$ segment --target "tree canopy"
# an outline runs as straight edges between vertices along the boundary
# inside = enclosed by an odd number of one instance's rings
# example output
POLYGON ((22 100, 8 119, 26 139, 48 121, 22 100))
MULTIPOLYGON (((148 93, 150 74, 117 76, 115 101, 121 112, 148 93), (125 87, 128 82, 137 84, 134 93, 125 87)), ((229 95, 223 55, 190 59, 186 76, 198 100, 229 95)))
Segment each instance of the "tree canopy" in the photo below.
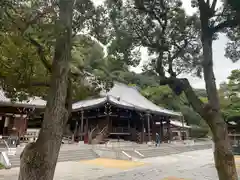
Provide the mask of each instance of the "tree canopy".
MULTIPOLYGON (((3 24, 1 34, 1 45, 0 49, 1 55, 1 67, 0 71, 1 81, 1 85, 7 95, 13 100, 17 99, 22 100, 30 96, 40 96, 45 98, 47 90, 49 86, 49 80, 51 73, 51 63, 53 55, 53 51, 54 39, 58 36, 54 22, 56 15, 56 4, 44 4, 44 1, 33 1, 29 4, 21 3, 17 1, 11 4, 4 1, 6 5, 3 12, 1 21, 3 24), (38 10, 40 6, 43 10, 38 10)), ((99 91, 99 83, 106 84, 116 78, 119 70, 123 71, 127 69, 128 64, 131 64, 131 59, 117 59, 117 57, 105 52, 105 50, 102 44, 111 40, 107 38, 105 19, 100 18, 106 13, 102 6, 97 7, 90 1, 86 0, 82 2, 77 1, 74 7, 73 36, 72 58, 71 65, 71 75, 73 83, 73 98, 79 100, 92 96, 96 96, 99 91)))
MULTIPOLYGON (((52 141, 60 143, 60 138, 62 134, 62 127, 66 119, 65 110, 70 114, 70 102, 96 96, 102 87, 109 89, 113 81, 117 80, 129 84, 136 84, 141 88, 142 94, 157 104, 183 113, 188 123, 199 125, 204 121, 211 129, 215 146, 215 159, 220 180, 231 180, 237 177, 234 161, 227 139, 227 128, 223 118, 228 119, 232 116, 238 116, 239 110, 239 70, 234 70, 227 81, 217 89, 213 67, 213 52, 212 47, 213 41, 217 40, 220 33, 227 35, 229 41, 226 47, 225 56, 235 62, 240 59, 240 30, 239 1, 235 0, 222 1, 218 0, 191 0, 192 6, 198 10, 192 15, 188 15, 185 11, 180 0, 106 0, 103 5, 97 6, 90 0, 75 1, 66 0, 52 1, 40 0, 36 1, 30 0, 13 1, 1 0, 0 5, 0 86, 12 100, 23 100, 31 96, 40 96, 47 99, 50 95, 60 100, 49 98, 44 119, 43 127, 46 131, 40 133, 45 142, 48 133, 51 134, 52 141), (194 90, 186 78, 181 78, 179 75, 187 74, 204 78, 206 90, 194 90), (137 74, 129 70, 130 66, 137 66, 141 59, 141 50, 144 46, 148 50, 149 60, 145 63, 142 74, 137 74), (227 164, 225 158, 226 153, 229 157, 227 164), (58 109, 59 113, 55 113, 54 109, 58 109), (56 116, 56 124, 53 123, 56 116), (53 129, 49 131, 48 126, 53 129), (221 4, 217 8, 217 3, 221 4), (52 136, 51 131, 56 136, 52 136)), ((58 151, 60 144, 54 144, 53 148, 58 151)))
MULTIPOLYGON (((161 1, 149 1, 139 2, 129 0, 125 2, 120 1, 114 2, 110 0, 106 1, 104 5, 100 6, 96 6, 90 1, 86 0, 81 3, 76 3, 73 25, 73 43, 72 52, 71 71, 73 75, 73 100, 79 100, 94 96, 98 96, 100 89, 98 85, 102 83, 107 86, 114 80, 120 81, 129 84, 136 84, 141 88, 143 94, 157 104, 178 111, 185 111, 184 115, 188 116, 190 110, 195 118, 186 118, 191 123, 199 124, 201 118, 195 113, 184 94, 179 97, 167 86, 159 87, 160 81, 166 76, 172 76, 176 77, 180 74, 187 73, 201 77, 202 73, 201 61, 202 57, 200 37, 200 22, 197 14, 188 17, 183 8, 180 0, 176 0, 162 3, 161 1), (144 66, 143 73, 139 74, 129 71, 129 66, 135 66, 139 64, 140 58, 140 47, 146 47, 148 51, 150 59, 144 66), (199 119, 194 122, 190 119, 199 119)), ((24 3, 19 6, 19 4, 16 0, 12 5, 8 4, 2 13, 1 23, 3 24, 0 36, 2 46, 0 48, 1 55, 0 68, 1 85, 8 96, 15 100, 16 98, 25 99, 30 96, 40 96, 45 98, 49 85, 49 80, 51 73, 49 70, 49 64, 51 63, 54 39, 56 37, 56 33, 53 21, 48 21, 56 16, 56 11, 54 8, 55 4, 46 5, 43 1, 33 2, 30 6, 24 3), (43 7, 42 11, 37 10, 39 6, 43 7), (33 14, 38 15, 39 19, 35 16, 32 17, 33 14)), ((237 46, 238 31, 234 29, 229 29, 227 34, 231 38, 226 50, 226 56, 236 61, 238 57, 237 46)), ((208 102, 206 91, 202 90, 194 90, 203 102, 208 102)), ((220 25, 225 22, 224 18, 214 20, 220 25)), ((218 10, 226 13, 230 17, 230 13, 223 10, 218 10)))

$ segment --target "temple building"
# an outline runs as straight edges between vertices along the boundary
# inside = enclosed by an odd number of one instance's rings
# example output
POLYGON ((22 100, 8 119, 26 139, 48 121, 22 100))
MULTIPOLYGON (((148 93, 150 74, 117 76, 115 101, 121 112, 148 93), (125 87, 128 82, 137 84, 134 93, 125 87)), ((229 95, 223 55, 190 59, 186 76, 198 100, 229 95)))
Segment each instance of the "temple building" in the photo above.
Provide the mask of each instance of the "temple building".
POLYGON ((121 138, 121 139, 133 141, 141 143, 155 140, 156 133, 158 133, 163 141, 167 141, 172 140, 176 133, 180 136, 180 139, 187 138, 189 126, 186 125, 183 121, 183 117, 181 113, 172 111, 158 106, 154 104, 141 95, 139 91, 135 87, 131 87, 121 83, 115 82, 113 88, 108 92, 102 95, 102 97, 95 99, 77 102, 73 104, 73 122, 75 121, 78 127, 76 131, 79 132, 80 139, 83 139, 83 136, 87 134, 90 141, 95 140, 95 143, 100 143, 96 141, 103 141, 108 138, 121 138), (180 123, 182 127, 178 127, 180 123), (180 132, 184 134, 183 136, 180 132))
MULTIPOLYGON (((155 140, 156 133, 159 133, 161 140, 164 141, 174 140, 178 135, 178 139, 183 139, 188 137, 188 131, 190 127, 185 124, 181 113, 170 110, 160 107, 143 97, 135 87, 131 87, 121 83, 115 82, 114 85, 110 91, 102 94, 99 98, 86 100, 77 102, 72 105, 72 118, 69 126, 74 127, 74 132, 76 140, 83 140, 89 143, 103 143, 112 138, 121 139, 138 142, 141 143, 155 140)), ((28 127, 35 128, 40 128, 42 116, 36 116, 36 114, 43 114, 46 103, 47 102, 38 98, 23 102, 17 102, 13 103, 9 99, 5 97, 3 92, 0 92, 0 135, 7 136, 15 135, 20 136, 25 136, 28 127), (38 122, 39 120, 38 127, 34 127, 35 123, 31 125, 31 121, 38 122), (35 114, 34 120, 31 120, 31 114, 35 114)))

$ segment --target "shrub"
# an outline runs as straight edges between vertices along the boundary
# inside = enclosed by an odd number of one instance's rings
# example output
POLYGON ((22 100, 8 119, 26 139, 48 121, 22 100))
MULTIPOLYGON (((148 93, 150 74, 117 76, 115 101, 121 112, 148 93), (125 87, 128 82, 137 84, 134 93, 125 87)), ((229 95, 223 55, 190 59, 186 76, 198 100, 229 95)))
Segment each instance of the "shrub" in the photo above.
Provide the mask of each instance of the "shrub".
POLYGON ((203 138, 207 137, 208 133, 208 129, 206 128, 197 127, 199 128, 195 127, 194 127, 190 129, 190 137, 195 138, 203 138))
POLYGON ((5 169, 5 166, 4 165, 0 163, 0 169, 5 169))

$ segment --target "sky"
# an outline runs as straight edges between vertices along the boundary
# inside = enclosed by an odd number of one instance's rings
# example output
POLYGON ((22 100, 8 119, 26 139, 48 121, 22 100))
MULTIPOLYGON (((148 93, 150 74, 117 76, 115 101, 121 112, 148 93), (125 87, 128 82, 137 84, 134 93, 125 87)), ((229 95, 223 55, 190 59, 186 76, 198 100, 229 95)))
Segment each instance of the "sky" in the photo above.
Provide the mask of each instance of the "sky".
MULTIPOLYGON (((216 84, 219 86, 220 83, 226 81, 232 70, 240 68, 240 60, 236 63, 232 63, 230 59, 227 59, 224 55, 225 51, 225 47, 228 40, 224 35, 220 35, 218 40, 214 41, 213 44, 213 50, 214 70, 216 80, 216 84)), ((205 88, 205 84, 203 79, 195 78, 188 75, 181 75, 183 76, 189 79, 189 80, 191 84, 194 88, 205 88)), ((131 69, 137 73, 141 72, 141 65, 148 60, 148 57, 146 49, 142 49, 142 61, 138 67, 134 68, 131 69)), ((193 14, 194 10, 191 6, 191 0, 183 0, 183 6, 188 14, 193 14)), ((104 0, 95 0, 93 1, 97 4, 101 4, 104 0)))
MULTIPOLYGON (((218 40, 214 41, 213 46, 213 53, 214 69, 217 86, 218 84, 218 87, 220 83, 227 80, 227 78, 230 74, 232 70, 240 68, 240 61, 239 61, 236 63, 232 63, 232 61, 224 56, 225 52, 225 47, 227 43, 228 39, 223 35, 220 35, 218 40)), ((194 78, 192 77, 187 77, 194 88, 205 88, 205 84, 203 79, 194 78)), ((183 5, 186 10, 186 12, 190 14, 194 12, 194 10, 191 6, 191 0, 183 0, 183 5)))

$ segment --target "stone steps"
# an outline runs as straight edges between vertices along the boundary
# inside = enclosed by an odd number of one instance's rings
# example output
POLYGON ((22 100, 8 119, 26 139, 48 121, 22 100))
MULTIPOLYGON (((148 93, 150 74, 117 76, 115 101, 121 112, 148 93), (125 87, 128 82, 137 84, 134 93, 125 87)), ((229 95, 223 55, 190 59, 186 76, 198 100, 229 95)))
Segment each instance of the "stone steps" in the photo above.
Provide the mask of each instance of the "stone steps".
POLYGON ((144 158, 156 157, 161 156, 165 156, 173 154, 177 154, 185 152, 200 150, 212 148, 210 144, 204 144, 206 145, 201 145, 183 146, 172 146, 172 145, 161 147, 161 144, 160 147, 151 148, 138 150, 140 153, 144 155, 144 158))
MULTIPOLYGON (((80 149, 76 150, 67 150, 69 151, 64 150, 60 150, 58 160, 58 162, 71 161, 78 161, 90 159, 94 159, 98 157, 98 155, 91 149, 80 149)), ((12 167, 19 167, 20 165, 20 154, 16 154, 15 156, 9 156, 10 161, 12 165, 12 167)))
MULTIPOLYGON (((179 146, 168 144, 163 144, 159 146, 161 147, 155 147, 140 149, 135 149, 140 153, 145 156, 143 157, 141 156, 132 149, 125 149, 120 150, 114 149, 110 149, 106 148, 107 152, 105 153, 111 153, 116 154, 115 150, 116 151, 120 151, 118 153, 122 155, 121 151, 123 150, 125 152, 134 159, 148 158, 151 157, 166 156, 168 155, 181 153, 191 151, 199 150, 208 149, 212 147, 211 144, 192 145, 188 146, 185 145, 179 146)), ((89 147, 87 148, 82 148, 78 146, 63 146, 60 151, 59 153, 58 162, 69 161, 77 161, 90 159, 94 159, 100 157, 95 152, 98 148, 95 149, 95 151, 89 147)), ((14 156, 9 156, 10 161, 12 165, 12 167, 19 167, 20 165, 20 152, 19 152, 14 156)))
POLYGON ((0 152, 2 152, 7 151, 7 148, 1 147, 0 148, 0 152))
POLYGON ((125 152, 133 158, 131 159, 140 159, 144 158, 141 156, 133 150, 124 150, 124 152, 125 152))

